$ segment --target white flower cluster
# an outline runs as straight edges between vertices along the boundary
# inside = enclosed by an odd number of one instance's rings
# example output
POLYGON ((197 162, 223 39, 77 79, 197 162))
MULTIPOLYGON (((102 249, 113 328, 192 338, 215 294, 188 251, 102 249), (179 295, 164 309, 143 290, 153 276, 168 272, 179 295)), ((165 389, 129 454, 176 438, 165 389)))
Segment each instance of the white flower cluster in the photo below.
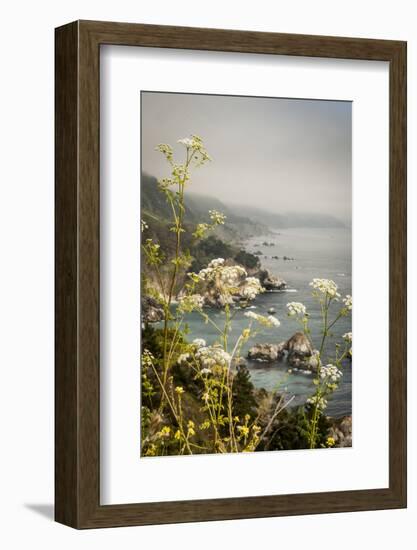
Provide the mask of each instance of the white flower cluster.
POLYGON ((306 309, 305 305, 299 302, 289 302, 291 303, 287 303, 288 315, 291 316, 305 316, 306 314, 306 309))
POLYGON ((224 264, 225 260, 222 258, 218 258, 212 260, 208 265, 208 267, 201 270, 196 276, 198 280, 209 282, 210 281, 215 280, 217 275, 221 273, 225 269, 224 264))
POLYGON ((204 347, 206 347, 206 342, 204 339, 200 338, 197 338, 192 341, 192 344, 197 347, 197 349, 204 347))
POLYGON ((268 315, 267 320, 271 325, 273 327, 279 327, 281 323, 280 322, 277 318, 271 315, 268 315))
POLYGON ((207 268, 201 270, 198 274, 198 276, 201 280, 206 281, 217 279, 224 284, 228 284, 230 286, 236 286, 242 277, 246 277, 246 270, 242 267, 237 265, 231 266, 224 266, 225 260, 222 258, 212 259, 207 268))
POLYGON ((149 227, 145 221, 141 219, 141 232, 142 232, 149 228, 149 227))
POLYGON ((225 223, 226 217, 223 213, 221 213, 216 210, 209 210, 209 215, 210 219, 214 225, 222 225, 225 223))
POLYGON ((317 405, 317 409, 324 410, 327 406, 327 400, 323 397, 321 397, 316 394, 317 395, 312 396, 307 399, 307 403, 311 404, 312 405, 317 405))
POLYGON ((160 152, 165 156, 168 161, 168 162, 172 162, 173 156, 173 152, 172 148, 169 144, 165 144, 161 143, 156 148, 156 150, 160 152))
POLYGON ((258 294, 262 293, 263 289, 258 278, 252 277, 247 277, 244 282, 241 288, 239 289, 242 296, 248 300, 254 300, 258 294))
POLYGON ((252 319, 256 321, 262 325, 269 328, 274 327, 279 327, 280 325, 280 321, 275 317, 271 315, 267 316, 263 316, 259 314, 257 314, 251 311, 249 311, 244 313, 245 317, 252 319))
POLYGON ((182 181, 187 182, 190 178, 189 172, 186 165, 184 164, 173 164, 172 167, 172 174, 174 181, 175 182, 182 181))
POLYGON ((191 138, 183 138, 177 141, 179 144, 183 145, 192 152, 192 158, 199 161, 197 165, 202 164, 207 161, 211 159, 204 147, 202 139, 196 135, 191 135, 191 138))
POLYGON ((312 286, 315 290, 332 298, 336 299, 340 298, 340 294, 338 292, 338 286, 333 280, 327 279, 314 278, 312 282, 310 282, 310 286, 312 286))
POLYGON ((195 135, 192 135, 188 138, 183 138, 178 140, 178 143, 183 145, 188 148, 197 149, 197 150, 201 149, 203 144, 202 140, 199 136, 195 135))
POLYGON ((235 264, 234 266, 228 266, 222 267, 219 271, 219 281, 227 287, 236 287, 240 284, 242 277, 246 277, 246 272, 244 268, 235 264))
POLYGON ((218 259, 214 259, 208 264, 208 268, 211 269, 215 269, 220 267, 224 265, 225 260, 222 258, 216 258, 218 259))
POLYGON ((223 258, 212 259, 208 266, 196 274, 189 274, 194 282, 202 282, 210 285, 216 289, 218 293, 229 298, 229 304, 232 295, 240 294, 242 298, 249 300, 253 300, 263 289, 258 279, 254 277, 247 277, 247 272, 242 266, 238 265, 227 266, 223 258))
POLYGON ((251 319, 258 321, 259 318, 262 317, 262 316, 255 313, 251 311, 248 311, 244 313, 244 316, 251 319))
POLYGON ((216 366, 225 367, 229 367, 231 359, 231 356, 220 347, 214 346, 206 346, 198 349, 195 358, 199 361, 201 366, 209 369, 216 366))
POLYGON ((352 310, 352 296, 350 295, 345 295, 347 296, 343 299, 343 303, 344 303, 346 308, 350 311, 352 310))
POLYGON ((187 147, 192 147, 193 145, 193 140, 190 138, 183 138, 178 140, 178 143, 183 145, 187 147))
POLYGON ((343 339, 348 342, 352 342, 352 332, 348 332, 343 335, 343 339))
POLYGON ((343 374, 335 365, 329 364, 320 368, 320 378, 323 379, 328 379, 332 382, 336 382, 341 378, 343 374))
POLYGON ((201 310, 204 304, 204 299, 201 295, 197 294, 187 295, 180 298, 178 308, 179 313, 189 313, 195 310, 201 310))
POLYGON ((200 373, 203 375, 208 375, 212 373, 211 369, 210 369, 206 367, 202 369, 201 369, 200 373))
POLYGON ((178 363, 181 364, 187 361, 191 356, 189 353, 182 353, 184 354, 180 354, 177 360, 178 363))
POLYGON ((145 367, 150 367, 153 365, 154 359, 155 359, 153 355, 149 350, 145 348, 143 351, 142 356, 142 365, 145 367))

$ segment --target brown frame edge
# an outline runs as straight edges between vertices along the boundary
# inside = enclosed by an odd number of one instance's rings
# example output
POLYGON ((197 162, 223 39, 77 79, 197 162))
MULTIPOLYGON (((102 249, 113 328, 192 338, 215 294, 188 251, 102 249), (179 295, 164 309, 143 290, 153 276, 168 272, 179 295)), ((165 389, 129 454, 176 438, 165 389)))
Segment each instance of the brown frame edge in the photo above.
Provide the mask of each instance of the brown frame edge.
POLYGON ((248 518, 400 508, 406 507, 406 148, 406 42, 395 41, 222 30, 104 22, 77 21, 55 29, 55 105, 56 119, 55 142, 55 243, 56 312, 55 331, 55 520, 75 528, 90 528, 248 518), (99 505, 99 160, 99 50, 101 44, 111 44, 204 50, 388 61, 390 66, 390 313, 389 488, 353 491, 120 505, 99 505))

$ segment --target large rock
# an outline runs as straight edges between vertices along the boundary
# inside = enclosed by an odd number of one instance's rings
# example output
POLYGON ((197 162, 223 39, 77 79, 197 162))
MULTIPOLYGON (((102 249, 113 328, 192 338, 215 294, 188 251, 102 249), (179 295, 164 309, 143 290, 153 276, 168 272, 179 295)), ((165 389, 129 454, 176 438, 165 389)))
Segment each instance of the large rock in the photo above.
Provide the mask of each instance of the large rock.
POLYGON ((286 343, 285 348, 288 354, 287 359, 288 363, 292 365, 297 367, 302 366, 310 359, 313 354, 313 349, 309 340, 302 332, 296 332, 286 343))
POLYGON ((316 354, 308 338, 301 332, 297 332, 286 341, 280 344, 282 351, 287 352, 287 362, 292 366, 298 368, 303 368, 312 369, 317 366, 316 354))
POLYGON ((274 290, 282 290, 287 287, 287 283, 283 279, 278 276, 272 275, 269 270, 265 269, 260 269, 256 276, 258 277, 261 284, 264 289, 269 291, 274 290))
POLYGON ((162 321, 164 318, 164 311, 162 305, 154 298, 150 296, 142 296, 141 307, 141 312, 142 322, 147 323, 152 323, 162 321))
POLYGON ((318 351, 313 349, 309 339, 301 332, 297 332, 287 340, 277 344, 271 344, 267 343, 261 344, 258 343, 249 349, 247 357, 251 360, 261 362, 273 362, 282 359, 286 353, 288 364, 295 368, 306 369, 313 371, 317 369, 319 362, 318 351))
POLYGON ((272 344, 264 343, 266 344, 256 344, 248 350, 248 359, 255 361, 262 362, 272 362, 276 361, 281 357, 282 351, 280 345, 272 344))

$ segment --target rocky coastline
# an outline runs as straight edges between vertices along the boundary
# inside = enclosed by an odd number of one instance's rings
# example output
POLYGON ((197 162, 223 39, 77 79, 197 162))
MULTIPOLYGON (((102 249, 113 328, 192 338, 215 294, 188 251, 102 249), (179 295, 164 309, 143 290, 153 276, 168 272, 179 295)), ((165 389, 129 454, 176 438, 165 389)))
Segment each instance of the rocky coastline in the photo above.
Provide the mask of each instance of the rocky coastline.
MULTIPOLYGON (((248 275, 258 280, 264 292, 284 291, 288 286, 285 280, 278 276, 274 275, 267 269, 260 267, 253 269, 245 269, 248 275)), ((142 295, 141 306, 141 313, 142 323, 155 323, 164 320, 164 312, 163 308, 156 298, 146 295, 142 295)), ((225 302, 224 295, 214 286, 203 288, 201 292, 204 307, 219 309, 225 307, 225 302)), ((244 284, 238 287, 232 298, 232 303, 239 304, 247 301, 244 284)), ((231 259, 225 260, 225 265, 231 266, 240 265, 231 259)), ((176 298, 178 301, 183 296, 181 291, 176 298)), ((241 278, 243 283, 244 277, 241 278)))
MULTIPOLYGON (((314 349, 308 337, 304 333, 297 331, 287 340, 270 343, 255 343, 247 352, 246 358, 241 356, 231 364, 234 372, 241 367, 247 367, 248 361, 272 366, 278 362, 286 362, 289 369, 295 372, 299 371, 305 374, 313 374, 317 368, 318 362, 318 350, 314 349)), ((328 427, 326 436, 334 441, 333 447, 352 447, 352 416, 346 416, 336 417, 326 416, 328 427)), ((248 276, 258 279, 264 292, 274 292, 287 290, 288 286, 284 279, 258 264, 255 268, 245 268, 248 276)), ((155 297, 142 294, 141 313, 142 323, 147 324, 157 323, 164 320, 164 309, 155 297)), ((217 292, 215 287, 199 289, 203 300, 203 308, 222 309, 225 305, 221 292, 217 292)), ((233 296, 231 306, 246 307, 248 303, 244 293, 243 280, 242 276, 242 291, 238 290, 233 296)), ((274 393, 258 387, 257 391, 262 392, 272 399, 274 393)), ((225 265, 231 266, 240 265, 234 260, 230 258, 225 261, 225 265)), ((176 302, 182 298, 181 292, 175 298, 176 302)), ((268 314, 274 314, 275 310, 271 307, 268 314)))

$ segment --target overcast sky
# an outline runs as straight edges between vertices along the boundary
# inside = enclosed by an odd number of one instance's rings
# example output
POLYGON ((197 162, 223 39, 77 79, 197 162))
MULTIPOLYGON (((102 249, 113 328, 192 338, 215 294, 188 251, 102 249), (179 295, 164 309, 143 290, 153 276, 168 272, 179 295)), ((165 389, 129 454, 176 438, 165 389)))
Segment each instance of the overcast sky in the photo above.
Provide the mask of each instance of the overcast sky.
MULTIPOLYGON (((300 211, 331 214, 349 222, 351 218, 351 102, 220 96, 142 92, 142 170, 159 178, 168 175, 168 164, 154 148, 160 142, 174 145, 174 152, 183 155, 183 148, 175 142, 179 139, 195 133, 202 138, 213 161, 194 171, 190 191, 214 196, 229 204, 245 204, 277 212, 300 211)), ((184 159, 180 156, 176 156, 179 163, 184 159)))

